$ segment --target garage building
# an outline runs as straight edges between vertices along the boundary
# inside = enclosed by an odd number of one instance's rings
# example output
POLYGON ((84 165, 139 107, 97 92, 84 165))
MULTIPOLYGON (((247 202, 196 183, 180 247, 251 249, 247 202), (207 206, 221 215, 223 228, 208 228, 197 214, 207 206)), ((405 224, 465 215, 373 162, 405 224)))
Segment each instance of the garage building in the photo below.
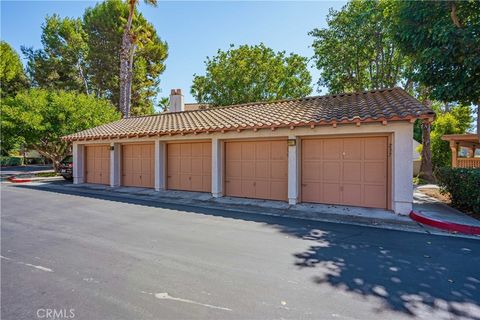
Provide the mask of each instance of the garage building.
POLYGON ((183 97, 180 90, 172 90, 171 102, 175 109, 158 115, 128 118, 66 136, 65 140, 73 142, 74 164, 74 183, 94 183, 115 186, 126 186, 187 191, 208 192, 214 197, 226 196, 287 201, 292 205, 302 202, 357 206, 387 209, 400 214, 409 214, 412 204, 412 146, 413 124, 416 120, 432 121, 434 113, 399 87, 374 91, 303 98, 187 111, 183 111, 183 97))

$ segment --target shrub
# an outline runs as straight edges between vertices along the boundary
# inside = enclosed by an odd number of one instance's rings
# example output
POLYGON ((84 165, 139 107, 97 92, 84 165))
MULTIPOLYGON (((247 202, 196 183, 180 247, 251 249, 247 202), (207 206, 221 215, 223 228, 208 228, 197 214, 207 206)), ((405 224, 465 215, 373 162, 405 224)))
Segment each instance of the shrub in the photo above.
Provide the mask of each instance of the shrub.
POLYGON ((480 169, 464 168, 455 168, 443 167, 436 170, 435 175, 441 188, 441 192, 450 194, 452 205, 464 211, 476 213, 480 213, 480 169))
POLYGON ((7 156, 3 156, 1 157, 0 158, 1 166, 18 166, 23 165, 23 157, 7 156))

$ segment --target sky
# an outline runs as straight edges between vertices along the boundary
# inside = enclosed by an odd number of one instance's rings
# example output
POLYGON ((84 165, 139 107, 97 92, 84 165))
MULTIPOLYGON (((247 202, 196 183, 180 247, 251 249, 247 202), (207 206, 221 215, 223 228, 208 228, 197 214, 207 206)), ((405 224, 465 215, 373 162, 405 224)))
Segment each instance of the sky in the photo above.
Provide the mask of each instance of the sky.
MULTIPOLYGON (((160 37, 168 43, 169 55, 166 61, 166 70, 160 77, 161 81, 159 97, 167 97, 172 88, 181 88, 187 102, 194 102, 190 89, 194 74, 204 74, 205 70, 204 62, 207 56, 214 56, 218 49, 227 50, 231 44, 240 45, 245 44, 254 45, 262 42, 276 51, 293 52, 309 58, 313 56, 312 37, 307 33, 315 28, 326 27, 326 17, 330 8, 339 9, 344 5, 345 1, 311 1, 307 2, 269 1, 264 2, 256 1, 159 1, 157 8, 149 6, 141 2, 139 9, 142 13, 155 27, 160 37)), ((47 15, 58 14, 63 17, 82 17, 85 8, 96 5, 94 1, 8 1, 1 0, 1 39, 7 42, 21 55, 20 46, 41 48, 41 26, 47 15)), ((324 94, 326 89, 317 87, 319 73, 310 61, 309 69, 312 75, 312 84, 315 94, 320 89, 324 94)))

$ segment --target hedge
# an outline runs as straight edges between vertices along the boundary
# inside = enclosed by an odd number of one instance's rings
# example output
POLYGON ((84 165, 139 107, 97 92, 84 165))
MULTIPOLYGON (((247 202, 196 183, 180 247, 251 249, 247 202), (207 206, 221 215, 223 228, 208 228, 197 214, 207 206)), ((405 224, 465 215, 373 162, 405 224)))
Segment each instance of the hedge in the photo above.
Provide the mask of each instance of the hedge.
POLYGON ((5 156, 1 156, 0 158, 1 166, 18 166, 23 165, 23 157, 5 156))
POLYGON ((443 167, 436 170, 435 175, 443 193, 447 192, 450 194, 452 205, 463 211, 476 213, 480 213, 480 169, 468 168, 455 168, 443 167))

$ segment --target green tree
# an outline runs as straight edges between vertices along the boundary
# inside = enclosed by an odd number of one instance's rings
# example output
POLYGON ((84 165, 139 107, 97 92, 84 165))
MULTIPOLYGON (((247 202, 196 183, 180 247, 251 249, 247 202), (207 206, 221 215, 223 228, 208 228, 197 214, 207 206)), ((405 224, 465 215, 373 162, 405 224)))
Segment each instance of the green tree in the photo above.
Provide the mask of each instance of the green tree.
MULTIPOLYGON (((1 41, 0 46, 0 101, 16 95, 20 91, 26 89, 29 85, 28 80, 24 72, 22 63, 18 54, 8 43, 1 41)), ((19 148, 23 141, 18 137, 7 134, 3 127, 1 128, 0 143, 0 155, 7 156, 12 149, 19 148)))
MULTIPOLYGON (((28 60, 28 66, 27 70, 35 85, 41 88, 46 88, 66 90, 73 90, 109 99, 119 109, 119 105, 120 83, 119 85, 120 59, 119 53, 122 42, 122 36, 128 13, 128 5, 120 0, 107 0, 85 11, 83 18, 62 18, 57 15, 47 17, 42 27, 42 48, 35 50, 31 48, 22 48, 28 60)), ((158 36, 153 26, 141 14, 136 13, 133 22, 133 28, 138 35, 136 46, 135 58, 133 62, 132 105, 132 113, 136 115, 149 114, 153 113, 154 99, 159 89, 159 78, 165 69, 165 61, 167 57, 167 45, 158 36)))
POLYGON ((42 32, 41 41, 44 48, 35 50, 32 48, 27 48, 23 47, 22 50, 28 60, 27 69, 34 85, 44 88, 50 88, 66 90, 74 90, 89 94, 89 76, 87 73, 87 63, 86 58, 88 53, 87 38, 86 34, 83 30, 81 20, 77 18, 62 18, 55 14, 52 16, 47 16, 45 22, 42 26, 42 32))
MULTIPOLYGON (((132 85, 133 77, 133 69, 135 54, 138 48, 143 46, 143 42, 149 39, 149 30, 146 28, 142 28, 140 24, 136 29, 133 25, 136 14, 136 7, 139 1, 137 0, 127 0, 128 8, 128 15, 124 29, 122 39, 122 45, 120 49, 120 88, 119 107, 125 118, 129 117, 131 106, 132 85)), ((157 0, 144 0, 145 3, 155 6, 157 5, 157 0)))
MULTIPOLYGON (((120 52, 122 45, 122 38, 129 13, 128 5, 120 0, 107 0, 91 8, 87 9, 83 17, 83 27, 88 37, 89 54, 87 58, 90 77, 93 86, 100 96, 109 98, 120 110, 120 52)), ((165 61, 167 57, 168 48, 167 43, 161 40, 152 24, 147 21, 141 14, 135 11, 132 29, 139 34, 136 44, 135 57, 133 61, 133 69, 131 106, 131 113, 135 115, 150 114, 154 113, 154 99, 159 90, 160 76, 165 69, 165 61)))
POLYGON ((232 45, 228 51, 218 50, 217 55, 212 58, 207 57, 206 64, 206 76, 194 75, 191 93, 199 103, 205 103, 217 106, 236 104, 257 101, 268 101, 287 98, 297 98, 306 96, 311 93, 311 76, 307 68, 307 59, 296 54, 287 55, 283 52, 276 52, 262 44, 253 46, 243 45, 236 48, 232 45))
POLYGON ((412 70, 411 60, 401 53, 390 33, 391 19, 390 15, 392 3, 386 1, 364 0, 352 0, 339 11, 331 9, 327 17, 328 28, 315 29, 309 33, 314 39, 313 44, 314 54, 313 58, 320 73, 319 85, 327 87, 330 93, 351 92, 378 89, 400 85, 407 89, 412 89, 413 85, 410 80, 410 74, 412 70))
POLYGON ((84 94, 59 90, 51 90, 35 88, 18 93, 15 97, 11 97, 3 100, 0 105, 2 130, 7 136, 22 138, 28 147, 37 150, 41 155, 51 159, 57 170, 61 160, 66 156, 69 147, 68 143, 61 140, 62 136, 96 126, 119 119, 120 115, 109 101, 84 94))
POLYGON ((19 91, 26 88, 28 86, 28 82, 26 77, 24 73, 23 66, 19 56, 15 50, 7 43, 3 41, 0 41, 0 57, 1 55, 0 64, 0 97, 3 98, 14 95, 19 91))
POLYGON ((413 60, 416 66, 413 74, 415 79, 431 89, 431 97, 438 100, 448 102, 458 102, 477 105, 477 130, 480 139, 480 84, 480 2, 475 0, 461 1, 403 1, 395 2, 393 13, 394 19, 393 28, 396 40, 401 50, 413 60))
POLYGON ((433 108, 436 113, 436 119, 432 126, 431 138, 432 162, 434 168, 451 165, 451 150, 448 142, 441 139, 444 134, 463 134, 469 129, 473 121, 471 107, 464 105, 451 105, 438 103, 433 105, 433 108))

